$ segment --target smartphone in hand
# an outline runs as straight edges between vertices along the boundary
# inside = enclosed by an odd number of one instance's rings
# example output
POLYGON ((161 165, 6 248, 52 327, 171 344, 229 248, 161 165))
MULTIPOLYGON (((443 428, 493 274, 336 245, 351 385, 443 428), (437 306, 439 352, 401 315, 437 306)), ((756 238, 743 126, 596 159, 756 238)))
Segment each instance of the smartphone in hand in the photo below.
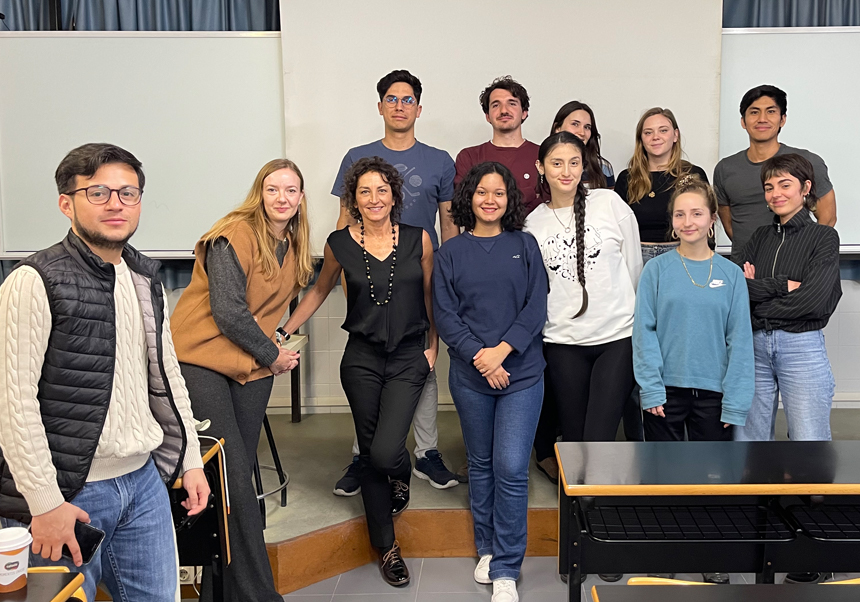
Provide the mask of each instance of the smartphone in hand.
MULTIPOLYGON (((105 532, 87 523, 76 521, 74 532, 77 541, 81 552, 83 564, 88 564, 96 555, 100 547, 105 536, 105 532)), ((67 560, 72 561, 72 556, 68 546, 64 545, 62 549, 62 557, 67 560)))

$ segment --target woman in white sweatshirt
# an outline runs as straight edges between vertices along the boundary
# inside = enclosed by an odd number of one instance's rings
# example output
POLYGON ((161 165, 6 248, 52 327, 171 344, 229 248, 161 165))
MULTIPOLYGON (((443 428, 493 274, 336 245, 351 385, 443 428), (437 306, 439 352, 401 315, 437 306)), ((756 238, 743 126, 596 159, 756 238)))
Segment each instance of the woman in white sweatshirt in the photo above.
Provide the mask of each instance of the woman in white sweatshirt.
POLYGON ((526 219, 525 229, 537 238, 549 278, 548 317, 543 333, 547 380, 558 394, 558 420, 564 441, 614 441, 625 401, 634 387, 631 341, 636 288, 642 267, 638 226, 632 209, 612 190, 586 188, 582 181, 582 171, 588 168, 581 139, 563 130, 548 137, 541 145, 537 165, 543 202, 526 219))

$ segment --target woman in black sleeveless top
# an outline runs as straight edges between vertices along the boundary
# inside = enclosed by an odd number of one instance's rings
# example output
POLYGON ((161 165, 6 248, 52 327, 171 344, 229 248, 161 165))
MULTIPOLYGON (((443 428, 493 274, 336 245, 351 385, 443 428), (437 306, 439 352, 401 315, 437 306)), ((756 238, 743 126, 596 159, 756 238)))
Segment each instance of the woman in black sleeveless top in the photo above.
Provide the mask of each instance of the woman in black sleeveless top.
POLYGON ((426 378, 437 359, 438 341, 432 319, 431 282, 433 251, 429 236, 420 228, 397 223, 402 207, 402 179, 397 170, 378 156, 357 160, 345 175, 343 203, 359 223, 331 233, 325 246, 324 264, 314 288, 306 294, 283 328, 292 334, 319 308, 343 272, 347 288, 347 315, 342 327, 350 334, 340 367, 342 385, 352 410, 359 447, 359 478, 371 542, 379 551, 382 576, 392 586, 408 585, 410 577, 395 540, 392 516, 406 508, 412 466, 404 444, 426 378), (425 350, 425 337, 429 330, 429 348, 425 350))

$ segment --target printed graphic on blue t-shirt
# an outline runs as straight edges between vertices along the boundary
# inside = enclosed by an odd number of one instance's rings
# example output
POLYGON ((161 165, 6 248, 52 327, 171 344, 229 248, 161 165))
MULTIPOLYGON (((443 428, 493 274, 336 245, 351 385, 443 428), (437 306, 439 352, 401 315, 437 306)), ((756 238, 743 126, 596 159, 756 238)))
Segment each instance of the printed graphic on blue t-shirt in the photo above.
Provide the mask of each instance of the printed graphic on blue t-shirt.
POLYGON ((403 179, 403 209, 400 220, 405 224, 423 228, 430 236, 434 250, 438 248, 438 240, 435 226, 438 203, 452 200, 454 191, 455 164, 448 153, 417 141, 412 147, 404 151, 394 151, 384 146, 380 140, 369 144, 350 149, 344 157, 332 189, 332 195, 340 197, 342 193, 344 175, 351 165, 358 160, 365 157, 378 156, 390 163, 398 170, 403 179))

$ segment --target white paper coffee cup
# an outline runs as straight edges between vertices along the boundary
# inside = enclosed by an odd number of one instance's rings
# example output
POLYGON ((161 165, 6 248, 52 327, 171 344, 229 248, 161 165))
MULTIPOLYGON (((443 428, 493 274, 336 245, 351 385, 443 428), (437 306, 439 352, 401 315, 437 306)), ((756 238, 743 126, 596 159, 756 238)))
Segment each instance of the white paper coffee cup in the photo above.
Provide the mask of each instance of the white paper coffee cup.
POLYGON ((0 592, 9 592, 16 591, 26 586, 29 557, 29 547, 32 541, 32 536, 27 529, 19 527, 8 527, 0 529, 0 592))

